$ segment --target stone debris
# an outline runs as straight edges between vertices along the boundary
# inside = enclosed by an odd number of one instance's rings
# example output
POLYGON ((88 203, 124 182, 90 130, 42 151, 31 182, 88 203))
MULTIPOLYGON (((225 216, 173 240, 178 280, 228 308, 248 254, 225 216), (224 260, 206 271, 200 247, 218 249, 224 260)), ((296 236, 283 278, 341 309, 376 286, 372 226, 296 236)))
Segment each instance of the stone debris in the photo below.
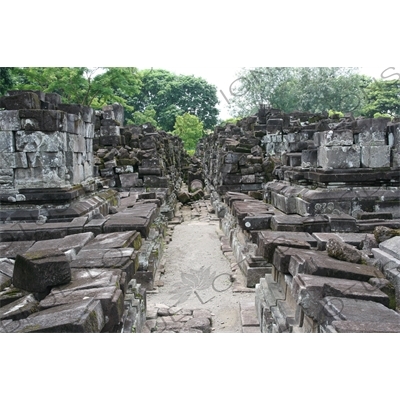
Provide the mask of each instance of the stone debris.
POLYGON ((355 118, 348 114, 342 119, 330 119, 326 114, 286 113, 260 105, 259 113, 215 130, 200 140, 194 157, 189 157, 180 138, 155 128, 150 124, 124 126, 124 108, 117 103, 105 106, 100 112, 82 105, 64 104, 58 94, 36 91, 11 91, 0 100, 0 332, 173 332, 208 333, 214 329, 211 311, 147 305, 147 293, 163 288, 161 259, 165 245, 171 240, 174 227, 187 219, 202 222, 218 221, 223 234, 220 238, 222 252, 231 265, 232 274, 226 274, 234 292, 255 291, 255 300, 240 304, 242 332, 399 332, 400 276, 399 232, 400 228, 400 120, 355 118))

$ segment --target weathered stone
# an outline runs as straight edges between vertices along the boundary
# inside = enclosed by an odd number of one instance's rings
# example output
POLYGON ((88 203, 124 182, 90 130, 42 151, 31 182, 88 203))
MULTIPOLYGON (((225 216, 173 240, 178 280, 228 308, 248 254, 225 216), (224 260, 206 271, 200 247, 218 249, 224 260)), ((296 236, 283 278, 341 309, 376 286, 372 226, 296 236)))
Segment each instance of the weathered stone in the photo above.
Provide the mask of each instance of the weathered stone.
POLYGON ((0 332, 7 332, 11 333, 24 332, 73 333, 98 333, 102 331, 105 323, 105 319, 103 314, 101 301, 92 299, 86 299, 72 304, 68 304, 35 313, 25 319, 14 321, 0 325, 0 332))
POLYGON ((321 306, 320 300, 325 297, 331 296, 339 299, 348 298, 371 301, 380 303, 387 307, 389 304, 389 300, 388 296, 378 289, 366 282, 361 282, 353 280, 341 279, 322 277, 301 274, 297 274, 293 279, 292 292, 297 304, 299 304, 307 315, 316 320, 320 320, 323 316, 319 315, 325 311, 321 306))
POLYGON ((89 298, 101 301, 104 316, 106 317, 106 321, 103 331, 111 331, 119 323, 123 313, 123 295, 121 290, 114 285, 114 287, 107 287, 84 289, 80 289, 74 288, 73 290, 61 289, 53 289, 49 295, 45 299, 41 301, 39 305, 41 309, 45 309, 68 304, 73 304, 82 300, 82 299, 89 298))
POLYGON ((379 244, 379 248, 383 251, 384 251, 390 255, 400 260, 400 236, 396 236, 379 244))
POLYGON ((361 146, 361 166, 368 168, 386 168, 390 167, 390 146, 380 146, 377 145, 373 146, 361 146))
POLYGON ((19 110, 19 116, 21 119, 21 128, 26 130, 33 131, 55 132, 60 131, 67 131, 67 114, 61 111, 55 110, 19 110))
POLYGON ((124 188, 128 188, 135 187, 137 184, 139 176, 138 173, 126 173, 124 174, 120 174, 119 177, 121 183, 121 187, 124 188))
POLYGON ((12 131, 8 131, 2 130, 4 131, 0 131, 0 153, 11 153, 15 151, 14 140, 14 136, 12 131))
POLYGON ((321 300, 322 311, 320 323, 325 324, 332 324, 337 331, 344 332, 377 332, 394 331, 399 332, 400 324, 400 317, 398 313, 385 307, 381 304, 374 302, 355 299, 327 297, 321 300))
POLYGON ((333 239, 335 238, 330 238, 326 245, 326 249, 329 256, 339 260, 352 262, 353 263, 361 263, 363 258, 362 252, 358 250, 353 246, 347 244, 339 240, 333 239))
POLYGON ((2 257, 15 259, 18 253, 19 254, 23 254, 36 242, 32 241, 15 241, 11 242, 0 242, 0 253, 2 257))
POLYGON ((400 230, 398 229, 394 229, 388 228, 384 226, 379 226, 374 229, 374 235, 376 240, 378 244, 385 241, 390 239, 391 238, 396 236, 400 236, 400 230))
POLYGON ((15 95, 5 96, 3 99, 4 104, 6 109, 9 110, 32 109, 39 109, 41 108, 40 104, 40 100, 37 94, 32 92, 26 91, 22 92, 13 94, 15 95))
POLYGON ((141 237, 139 233, 135 231, 129 231, 127 232, 117 232, 98 235, 85 246, 85 250, 94 249, 105 249, 128 248, 134 248, 135 250, 139 250, 142 244, 141 237))
POLYGON ((353 136, 353 132, 349 130, 339 131, 335 131, 329 130, 331 131, 319 132, 314 132, 314 143, 316 147, 322 146, 326 146, 330 147, 335 146, 352 146, 354 143, 353 136))
POLYGON ((336 168, 341 169, 356 168, 360 168, 360 152, 361 154, 360 146, 356 145, 350 146, 334 146, 330 147, 322 146, 318 148, 318 165, 324 169, 334 169, 336 168))
POLYGON ((70 250, 73 250, 77 253, 91 240, 94 238, 94 234, 90 232, 82 233, 65 236, 64 238, 59 239, 55 239, 45 240, 37 242, 29 249, 29 253, 33 252, 42 251, 49 251, 53 249, 57 249, 65 253, 70 250))
POLYGON ((0 154, 0 169, 13 168, 13 169, 22 168, 28 168, 28 164, 27 157, 25 153, 7 153, 3 152, 1 153, 0 154))
POLYGON ((44 292, 54 286, 70 282, 71 278, 71 269, 69 263, 65 254, 59 250, 54 249, 34 252, 29 252, 22 255, 17 255, 15 262, 13 277, 13 283, 15 287, 31 292, 44 292))
POLYGON ((5 306, 0 308, 0 320, 10 319, 13 320, 19 320, 27 317, 33 313, 38 311, 38 306, 39 302, 36 300, 32 294, 30 294, 19 299, 5 306))
POLYGON ((5 111, 0 111, 0 130, 3 131, 16 131, 20 129, 21 129, 21 122, 19 116, 19 111, 15 110, 3 110, 5 111))

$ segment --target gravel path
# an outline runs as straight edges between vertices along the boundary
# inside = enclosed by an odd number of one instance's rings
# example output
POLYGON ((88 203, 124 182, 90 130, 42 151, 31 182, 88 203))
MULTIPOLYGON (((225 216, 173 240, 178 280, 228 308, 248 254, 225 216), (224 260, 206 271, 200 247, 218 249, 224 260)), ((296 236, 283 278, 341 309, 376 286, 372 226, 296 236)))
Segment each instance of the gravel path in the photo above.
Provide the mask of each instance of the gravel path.
POLYGON ((159 270, 156 277, 156 290, 148 293, 147 300, 147 310, 146 332, 174 332, 251 333, 259 332, 258 322, 256 318, 254 302, 254 289, 245 288, 242 283, 243 279, 240 269, 236 267, 230 252, 222 252, 221 247, 222 233, 219 228, 219 221, 216 217, 208 200, 201 200, 189 206, 182 207, 181 214, 172 221, 170 225, 172 232, 170 241, 166 246, 159 270))

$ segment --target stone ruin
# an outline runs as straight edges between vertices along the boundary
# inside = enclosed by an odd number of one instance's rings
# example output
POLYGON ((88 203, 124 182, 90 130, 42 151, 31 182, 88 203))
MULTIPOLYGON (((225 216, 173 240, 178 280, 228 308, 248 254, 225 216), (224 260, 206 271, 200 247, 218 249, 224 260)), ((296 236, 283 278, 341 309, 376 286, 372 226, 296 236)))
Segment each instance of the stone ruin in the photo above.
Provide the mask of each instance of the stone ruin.
POLYGON ((180 139, 150 125, 124 126, 124 109, 117 103, 97 111, 81 105, 63 104, 57 94, 14 90, 0 100, 0 332, 141 332, 146 318, 146 292, 153 289, 155 275, 160 264, 168 223, 174 222, 177 206, 209 193, 222 230, 249 287, 255 289, 255 303, 261 332, 400 332, 400 274, 400 209, 399 205, 400 149, 400 122, 386 119, 353 118, 350 114, 342 118, 329 118, 325 114, 286 113, 262 106, 257 114, 216 130, 200 141, 194 158, 188 158, 180 139))
POLYGON ((105 106, 102 111, 96 111, 90 107, 72 104, 63 104, 58 94, 33 91, 13 91, 0 99, 0 133, 0 332, 140 332, 144 323, 146 306, 146 290, 152 289, 154 277, 160 261, 168 221, 174 219, 177 202, 176 194, 191 169, 191 163, 180 138, 154 128, 149 124, 138 126, 124 126, 124 109, 118 104, 105 106))
POLYGON ((212 203, 221 221, 221 226, 237 262, 247 281, 247 286, 256 288, 255 301, 261 332, 400 332, 400 317, 397 311, 400 306, 400 188, 400 120, 355 118, 350 113, 343 118, 328 118, 327 114, 287 113, 261 106, 258 114, 241 120, 237 124, 216 128, 213 134, 203 139, 197 149, 197 156, 203 163, 205 181, 210 188, 212 203))

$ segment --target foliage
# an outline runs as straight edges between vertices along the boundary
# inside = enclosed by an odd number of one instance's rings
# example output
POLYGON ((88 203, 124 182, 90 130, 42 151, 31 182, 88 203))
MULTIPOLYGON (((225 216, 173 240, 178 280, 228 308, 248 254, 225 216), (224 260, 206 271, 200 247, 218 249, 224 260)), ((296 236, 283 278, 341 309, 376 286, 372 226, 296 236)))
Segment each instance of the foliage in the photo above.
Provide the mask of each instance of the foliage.
POLYGON ((229 124, 231 124, 236 125, 236 124, 239 120, 241 118, 230 118, 228 119, 227 119, 223 121, 221 121, 218 125, 222 127, 224 127, 229 124))
POLYGON ((167 131, 172 131, 177 117, 187 113, 197 116, 203 123, 205 128, 213 128, 217 122, 218 110, 216 107, 218 100, 215 86, 211 85, 201 78, 197 78, 193 76, 177 75, 165 70, 143 70, 139 73, 142 84, 141 90, 138 95, 127 98, 126 101, 136 110, 143 113, 150 107, 155 110, 156 114, 155 118, 161 128, 167 131))
POLYGON ((328 117, 331 118, 340 118, 344 117, 344 114, 342 112, 333 110, 329 110, 328 113, 328 117))
POLYGON ((188 151, 195 150, 198 140, 202 137, 204 133, 203 124, 197 116, 187 113, 177 116, 174 126, 174 129, 172 133, 178 136, 183 140, 184 144, 184 148, 188 151))
POLYGON ((129 124, 140 125, 148 123, 152 124, 154 127, 158 128, 158 126, 156 118, 156 111, 151 107, 145 109, 144 112, 137 111, 133 112, 132 119, 127 119, 126 123, 129 124))
POLYGON ((7 91, 11 89, 13 85, 12 72, 12 68, 10 67, 0 67, 0 96, 4 95, 7 91))
POLYGON ((258 110, 259 104, 265 104, 286 112, 299 111, 320 113, 331 109, 346 112, 352 111, 356 114, 360 113, 364 98, 361 88, 363 77, 357 74, 355 68, 337 67, 262 67, 251 70, 243 69, 239 74, 238 78, 230 89, 233 97, 230 105, 231 113, 236 116, 253 114, 258 110))
POLYGON ((391 117, 395 117, 400 116, 400 80, 384 80, 381 79, 377 80, 373 80, 365 87, 364 92, 366 99, 366 103, 363 109, 363 115, 371 118, 377 115, 387 115, 391 117))
POLYGON ((13 88, 24 90, 40 90, 44 92, 52 92, 60 94, 65 103, 73 103, 91 106, 95 108, 99 108, 107 104, 118 102, 130 110, 134 110, 125 102, 124 96, 128 93, 132 95, 139 93, 141 83, 135 68, 97 68, 91 69, 84 67, 28 67, 26 68, 14 68, 13 72, 15 84, 13 88))

